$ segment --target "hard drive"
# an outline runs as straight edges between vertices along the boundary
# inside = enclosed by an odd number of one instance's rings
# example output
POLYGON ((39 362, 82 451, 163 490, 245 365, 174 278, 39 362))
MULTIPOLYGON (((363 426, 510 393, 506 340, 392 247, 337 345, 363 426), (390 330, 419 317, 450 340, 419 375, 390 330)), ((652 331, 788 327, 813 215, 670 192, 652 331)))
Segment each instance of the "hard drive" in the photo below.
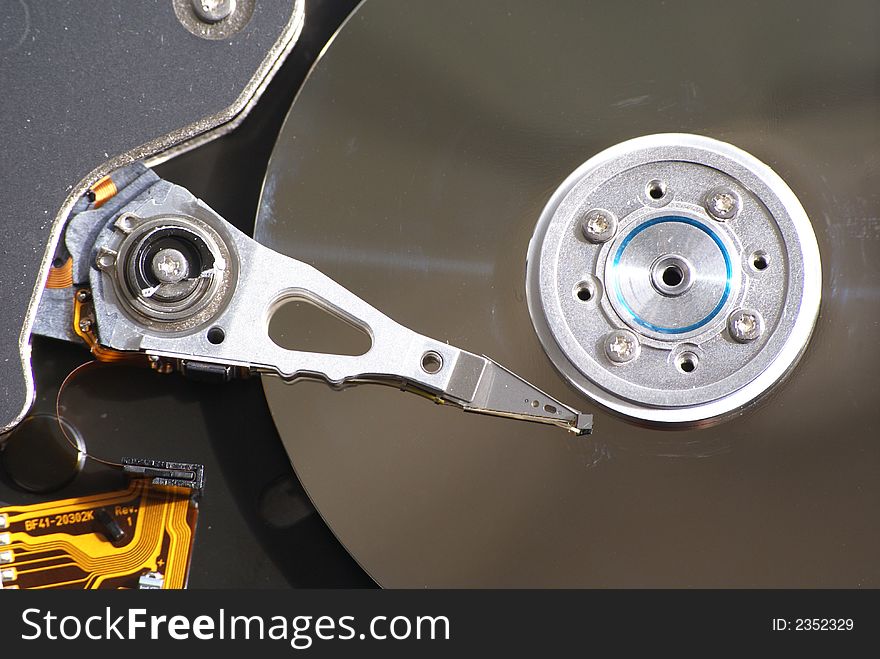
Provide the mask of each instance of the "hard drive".
MULTIPOLYGON (((247 105, 248 117, 218 140, 179 141, 149 156, 134 150, 48 185, 71 195, 45 240, 31 328, 37 401, 5 437, 2 500, 11 506, 123 490, 132 477, 175 480, 204 468, 198 515, 189 586, 578 587, 870 587, 879 585, 877 522, 878 352, 872 338, 880 318, 878 155, 880 151, 880 10, 872 3, 621 2, 615 4, 366 0, 308 5, 288 61, 247 105)), ((178 8, 179 38, 205 41, 232 17, 206 22, 178 8)), ((240 31, 273 24, 258 3, 240 31)))

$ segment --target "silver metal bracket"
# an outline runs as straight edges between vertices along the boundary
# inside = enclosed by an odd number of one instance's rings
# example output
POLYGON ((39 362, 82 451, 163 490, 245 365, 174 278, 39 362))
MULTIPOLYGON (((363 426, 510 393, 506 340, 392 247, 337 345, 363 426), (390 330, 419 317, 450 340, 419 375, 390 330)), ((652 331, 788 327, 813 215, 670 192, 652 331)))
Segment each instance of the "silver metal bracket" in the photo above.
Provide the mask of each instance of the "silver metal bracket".
POLYGON ((399 324, 314 267, 268 249, 236 229, 185 189, 161 180, 114 213, 99 232, 78 224, 90 222, 85 213, 72 219, 69 236, 96 236, 93 243, 69 245, 92 264, 89 272, 99 344, 115 351, 137 351, 159 358, 228 365, 254 373, 271 373, 291 383, 303 378, 322 380, 336 388, 365 383, 386 384, 421 394, 439 403, 449 403, 466 411, 555 425, 580 435, 592 432, 592 418, 558 401, 490 359, 425 336, 399 324), (275 343, 268 332, 272 314, 290 300, 305 300, 361 329, 371 339, 371 347, 362 355, 331 354, 287 349, 275 343))

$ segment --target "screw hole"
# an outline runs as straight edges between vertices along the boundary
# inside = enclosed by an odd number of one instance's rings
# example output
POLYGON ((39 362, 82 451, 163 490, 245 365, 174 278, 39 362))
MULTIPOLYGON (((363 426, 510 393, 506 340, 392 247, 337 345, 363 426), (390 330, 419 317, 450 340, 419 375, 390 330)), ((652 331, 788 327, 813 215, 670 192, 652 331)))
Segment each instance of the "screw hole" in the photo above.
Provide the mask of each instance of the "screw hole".
POLYGON ((208 330, 206 336, 207 340, 212 344, 217 345, 222 343, 225 339, 225 333, 223 329, 219 327, 213 327, 208 330))
POLYGON ((539 407, 540 404, 538 400, 532 400, 531 403, 532 407, 535 408, 539 407))
POLYGON ((647 184, 646 189, 647 195, 654 200, 660 200, 666 195, 667 187, 663 181, 659 180, 652 180, 647 184))
POLYGON ((680 371, 684 373, 691 373, 696 370, 699 360, 698 356, 696 354, 689 352, 684 352, 676 358, 676 363, 680 371))
POLYGON ((752 264, 756 271, 762 271, 766 269, 769 265, 769 260, 767 256, 764 252, 755 252, 752 256, 752 264))
POLYGON ((443 363, 441 355, 433 351, 429 351, 422 356, 421 365, 424 371, 430 374, 434 374, 440 371, 443 363))
POLYGON ((581 282, 576 286, 575 291, 575 297, 582 302, 586 302, 590 301, 593 297, 594 293, 593 288, 591 284, 587 282, 581 282))
POLYGON ((663 270, 662 279, 665 284, 672 287, 677 286, 683 281, 684 276, 680 267, 676 265, 670 265, 663 270))

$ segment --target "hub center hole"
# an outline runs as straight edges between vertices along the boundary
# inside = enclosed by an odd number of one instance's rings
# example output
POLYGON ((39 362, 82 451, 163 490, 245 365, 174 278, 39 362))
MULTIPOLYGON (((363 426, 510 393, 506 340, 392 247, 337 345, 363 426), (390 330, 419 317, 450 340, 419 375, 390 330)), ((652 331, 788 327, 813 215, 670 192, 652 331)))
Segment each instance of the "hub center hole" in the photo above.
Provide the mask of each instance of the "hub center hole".
POLYGON ((670 287, 674 287, 680 285, 684 277, 681 268, 677 265, 669 265, 663 270, 662 277, 663 282, 670 287))
POLYGON ((693 283, 692 266, 683 256, 673 254, 669 254, 656 260, 651 267, 650 274, 652 284, 659 293, 667 297, 676 297, 684 294, 690 289, 693 283))

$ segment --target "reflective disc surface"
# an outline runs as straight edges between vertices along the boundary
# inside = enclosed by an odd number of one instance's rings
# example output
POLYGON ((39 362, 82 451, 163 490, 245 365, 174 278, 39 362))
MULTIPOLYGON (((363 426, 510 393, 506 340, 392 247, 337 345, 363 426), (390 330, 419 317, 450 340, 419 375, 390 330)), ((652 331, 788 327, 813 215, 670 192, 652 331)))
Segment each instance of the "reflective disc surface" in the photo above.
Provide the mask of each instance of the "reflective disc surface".
MULTIPOLYGON (((362 386, 337 393, 322 384, 264 381, 269 404, 293 465, 317 508, 352 555, 382 586, 880 586, 880 477, 880 350, 880 40, 880 5, 871 1, 736 4, 720 0, 676 3, 492 2, 367 0, 330 43, 291 109, 267 173, 257 224, 258 240, 322 270, 402 324, 498 361, 565 402, 596 414, 593 437, 574 438, 555 428, 465 414, 389 388, 362 386), (757 406, 717 426, 700 430, 664 431, 639 427, 597 408, 556 373, 534 332, 525 298, 526 254, 535 223, 552 193, 579 164, 611 145, 643 134, 690 132, 733 143, 771 166, 796 193, 814 226, 823 264, 822 306, 813 339, 791 376, 757 406)), ((292 315, 283 319, 291 336, 319 332, 292 315)), ((325 345, 333 331, 320 329, 325 345)))

